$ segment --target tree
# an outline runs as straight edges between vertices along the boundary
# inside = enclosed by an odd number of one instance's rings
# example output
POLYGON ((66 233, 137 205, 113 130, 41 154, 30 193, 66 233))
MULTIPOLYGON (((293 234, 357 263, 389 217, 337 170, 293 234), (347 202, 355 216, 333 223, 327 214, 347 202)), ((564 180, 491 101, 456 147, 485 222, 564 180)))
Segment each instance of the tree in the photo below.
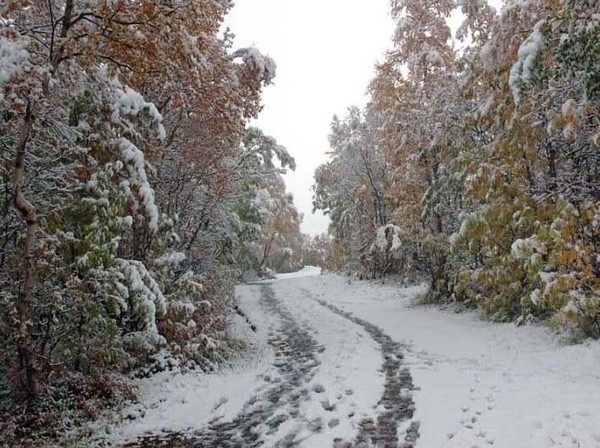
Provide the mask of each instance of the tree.
POLYGON ((302 217, 295 208, 292 196, 287 192, 282 175, 288 169, 295 169, 295 162, 284 147, 278 144, 274 138, 264 135, 260 129, 250 127, 243 141, 241 157, 237 165, 242 174, 240 185, 241 194, 236 207, 238 218, 238 232, 236 236, 237 244, 244 255, 241 262, 243 269, 263 272, 267 269, 284 270, 293 270, 299 266, 298 253, 301 242, 300 225, 302 217))
MULTIPOLYGON (((222 318, 239 269, 224 259, 222 241, 235 233, 236 203, 245 186, 259 175, 245 161, 247 154, 242 144, 248 121, 260 111, 261 91, 275 77, 275 63, 254 48, 232 49, 230 31, 221 32, 223 17, 232 5, 227 1, 151 2, 54 0, 49 2, 9 2, 0 4, 0 125, 2 209, 3 215, 0 236, 0 330, 6 343, 1 353, 2 364, 11 366, 13 395, 35 401, 73 376, 85 382, 83 374, 100 375, 128 369, 145 361, 161 347, 200 362, 219 346, 213 338, 225 327, 222 318)), ((256 156, 267 170, 276 171, 271 161, 279 156, 284 167, 294 163, 283 149, 264 136, 265 143, 256 156)), ((299 219, 282 183, 276 186, 296 226, 299 219)))
MULTIPOLYGON (((598 120, 598 6, 592 2, 509 1, 498 15, 485 1, 465 0, 458 2, 392 1, 392 14, 399 23, 392 46, 370 86, 372 101, 367 110, 379 118, 367 141, 381 151, 388 169, 383 194, 390 211, 388 224, 377 229, 376 245, 382 254, 401 247, 395 270, 413 278, 426 274, 432 286, 429 296, 434 301, 457 301, 479 307, 498 320, 548 319, 561 326, 573 327, 587 335, 599 335, 598 254, 598 120), (454 47, 447 20, 457 6, 466 17, 456 36, 464 46, 454 47)), ((317 171, 317 201, 325 210, 351 210, 354 226, 370 214, 364 210, 352 209, 335 188, 342 179, 334 160, 317 171)), ((332 229, 335 242, 333 257, 356 240, 353 233, 339 224, 334 215, 332 229)))
POLYGON ((355 271, 363 270, 366 276, 376 275, 378 267, 374 266, 370 253, 377 229, 387 224, 388 218, 388 209, 385 196, 387 167, 373 136, 378 118, 374 113, 367 112, 363 114, 357 107, 349 108, 348 116, 342 120, 334 117, 331 127, 330 142, 332 149, 330 161, 318 168, 315 174, 315 183, 314 207, 329 215, 332 221, 330 229, 334 246, 333 253, 337 255, 336 265, 355 271))
POLYGON ((450 136, 456 133, 456 121, 461 113, 455 55, 451 43, 451 33, 447 21, 454 8, 454 1, 415 2, 395 1, 392 5, 392 15, 398 24, 393 40, 393 48, 388 53, 384 62, 378 66, 377 74, 370 87, 373 98, 373 108, 385 118, 377 136, 387 161, 394 168, 390 192, 394 205, 392 220, 403 235, 404 268, 429 272, 434 291, 447 289, 447 245, 445 241, 455 225, 457 203, 460 203, 460 177, 449 171, 448 163, 455 163, 457 146, 450 136))

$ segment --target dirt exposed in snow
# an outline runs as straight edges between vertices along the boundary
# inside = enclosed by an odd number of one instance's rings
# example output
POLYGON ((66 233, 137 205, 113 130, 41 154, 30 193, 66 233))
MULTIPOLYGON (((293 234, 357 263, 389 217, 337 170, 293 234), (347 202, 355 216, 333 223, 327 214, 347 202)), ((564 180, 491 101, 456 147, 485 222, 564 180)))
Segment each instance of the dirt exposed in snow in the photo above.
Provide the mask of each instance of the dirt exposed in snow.
MULTIPOLYGON (((301 404, 324 392, 324 387, 317 383, 311 390, 308 386, 320 364, 318 354, 325 350, 293 316, 283 308, 270 285, 261 285, 261 304, 264 310, 277 318, 281 322, 279 331, 271 333, 269 340, 275 355, 274 364, 280 376, 273 378, 266 376, 262 379, 269 384, 260 394, 251 398, 236 418, 227 422, 218 420, 210 423, 206 429, 192 433, 178 433, 141 438, 124 446, 131 448, 190 447, 199 448, 253 448, 265 445, 264 437, 274 433, 287 421, 303 422, 312 432, 321 432, 325 424, 322 418, 307 419, 302 413, 301 404)), ((331 446, 335 448, 362 448, 371 447, 394 448, 412 448, 419 435, 419 423, 411 420, 415 411, 412 398, 413 384, 409 370, 403 364, 403 347, 377 327, 321 300, 316 300, 321 306, 363 328, 380 347, 383 358, 382 372, 385 376, 384 391, 379 401, 376 418, 366 417, 360 421, 356 437, 351 440, 334 439, 331 446), (398 430, 404 422, 409 422, 401 435, 398 430)), ((291 448, 299 446, 305 436, 297 429, 291 429, 271 447, 291 448)), ((325 411, 334 411, 335 404, 324 400, 322 404, 325 411)), ((329 425, 334 426, 340 423, 338 419, 331 419, 329 425)), ((306 290, 306 300, 313 297, 306 290)))
MULTIPOLYGON (((409 369, 403 365, 403 349, 402 345, 394 341, 379 328, 340 309, 322 300, 318 300, 318 303, 345 318, 364 328, 381 347, 384 360, 382 369, 386 377, 383 395, 379 403, 381 408, 376 422, 369 418, 363 420, 360 424, 360 430, 354 442, 343 442, 339 440, 334 444, 334 448, 360 448, 372 446, 387 448, 412 448, 419 437, 419 422, 412 420, 415 408, 412 398, 414 387, 409 369), (404 435, 398 434, 398 428, 405 422, 409 423, 404 435)), ((307 295, 311 294, 306 290, 307 295)))
MULTIPOLYGON (((320 363, 316 356, 318 352, 323 350, 304 328, 296 322, 291 315, 282 308, 270 285, 262 285, 261 290, 261 303, 264 309, 282 321, 280 331, 272 333, 269 342, 275 353, 275 364, 280 376, 273 378, 267 376, 262 379, 270 385, 258 396, 254 396, 247 402, 242 411, 235 419, 229 422, 214 421, 204 430, 191 434, 175 434, 142 438, 124 446, 132 448, 185 447, 204 448, 220 447, 225 448, 259 447, 264 445, 261 435, 273 433, 285 422, 291 418, 302 420, 299 409, 301 401, 310 399, 310 391, 307 386, 320 363)), ((284 448, 298 446, 297 432, 293 431, 275 446, 284 448)))
POLYGON ((237 297, 241 313, 232 313, 235 329, 240 331, 251 347, 240 368, 211 375, 165 375, 140 381, 145 397, 140 415, 110 431, 108 446, 118 446, 128 439, 131 447, 177 447, 420 448, 441 447, 546 448, 550 446, 600 448, 600 405, 599 344, 596 340, 572 346, 562 344, 544 328, 483 322, 475 313, 460 313, 413 305, 423 287, 408 288, 364 282, 328 275, 301 276, 296 274, 260 284, 239 286, 237 297))

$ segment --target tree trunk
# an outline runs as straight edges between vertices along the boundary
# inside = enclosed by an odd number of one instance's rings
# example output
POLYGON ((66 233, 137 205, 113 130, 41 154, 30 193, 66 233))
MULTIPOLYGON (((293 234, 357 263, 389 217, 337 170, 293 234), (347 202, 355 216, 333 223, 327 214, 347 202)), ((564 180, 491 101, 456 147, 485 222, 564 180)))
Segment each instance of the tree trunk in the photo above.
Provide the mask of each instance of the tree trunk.
POLYGON ((15 167, 13 180, 14 202, 15 208, 22 216, 26 224, 26 232, 22 258, 22 285, 17 304, 18 327, 17 338, 17 347, 22 377, 22 383, 29 398, 34 398, 40 395, 39 373, 33 358, 34 353, 30 330, 33 318, 32 296, 35 283, 35 269, 34 248, 38 227, 37 215, 34 207, 25 197, 23 192, 25 165, 27 146, 33 123, 33 118, 30 105, 28 105, 17 145, 15 167))
POLYGON ((259 269, 262 269, 266 267, 265 265, 270 254, 272 244, 274 240, 274 236, 270 237, 267 243, 264 248, 263 253, 263 257, 260 263, 260 265, 259 269))
MULTIPOLYGON (((22 255, 22 283, 18 298, 17 307, 18 326, 17 331, 17 349, 20 367, 21 383, 28 399, 35 399, 40 395, 41 391, 40 373, 35 358, 34 344, 31 333, 34 317, 33 300, 33 293, 35 285, 35 256, 34 252, 38 229, 38 219, 35 208, 27 199, 23 192, 25 173, 25 161, 27 153, 27 145, 31 132, 34 120, 31 103, 28 103, 23 123, 17 144, 13 181, 14 208, 20 213, 26 224, 25 240, 22 255)), ((74 0, 66 0, 62 22, 60 36, 63 40, 67 35, 72 23, 74 0)), ((64 43, 61 43, 58 49, 54 50, 54 36, 52 36, 50 55, 52 72, 56 71, 62 59, 64 52, 64 43)), ((43 86, 44 95, 48 95, 49 76, 43 86)))

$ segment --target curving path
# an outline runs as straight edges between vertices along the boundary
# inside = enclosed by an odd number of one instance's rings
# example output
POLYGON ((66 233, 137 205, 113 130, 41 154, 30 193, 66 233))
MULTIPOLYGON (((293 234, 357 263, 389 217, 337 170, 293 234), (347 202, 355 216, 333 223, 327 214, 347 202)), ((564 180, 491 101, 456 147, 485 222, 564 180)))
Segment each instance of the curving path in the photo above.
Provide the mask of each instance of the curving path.
POLYGON ((202 448, 306 447, 317 448, 352 448, 357 447, 412 448, 419 435, 419 423, 412 421, 414 406, 412 399, 413 386, 410 372, 403 363, 402 345, 394 341, 379 328, 321 300, 317 300, 306 290, 297 291, 292 300, 285 291, 279 292, 270 283, 247 287, 254 290, 258 307, 266 317, 260 320, 275 322, 269 333, 268 342, 274 354, 273 375, 262 375, 255 394, 245 404, 235 418, 225 421, 216 417, 202 429, 154 436, 145 436, 122 446, 133 448, 185 447, 202 448), (379 386, 377 396, 355 397, 353 389, 346 384, 357 383, 348 375, 351 370, 357 379, 379 386), (344 393, 336 393, 336 386, 344 389, 344 393), (356 344, 348 344, 349 338, 355 338, 356 344), (372 401, 373 406, 365 406, 368 400, 372 401), (373 338, 369 343, 363 341, 369 337, 373 338), (371 366, 378 358, 378 366, 371 366), (360 352, 374 352, 369 355, 360 352), (374 378, 364 378, 368 374, 374 378))

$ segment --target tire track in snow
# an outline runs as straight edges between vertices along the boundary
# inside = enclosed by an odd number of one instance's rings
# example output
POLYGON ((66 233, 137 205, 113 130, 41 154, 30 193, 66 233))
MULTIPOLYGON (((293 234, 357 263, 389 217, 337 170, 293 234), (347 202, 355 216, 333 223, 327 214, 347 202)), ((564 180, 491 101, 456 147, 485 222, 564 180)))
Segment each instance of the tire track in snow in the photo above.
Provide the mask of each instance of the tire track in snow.
POLYGON ((409 369, 403 365, 402 345, 394 341, 378 327, 343 310, 323 300, 315 299, 309 291, 303 290, 307 296, 312 298, 322 306, 360 326, 379 344, 384 358, 382 369, 385 373, 385 380, 384 391, 379 403, 381 409, 376 422, 372 419, 366 419, 361 422, 358 434, 355 440, 351 442, 340 440, 335 441, 334 448, 364 448, 368 447, 387 448, 412 448, 419 437, 419 422, 411 421, 414 415, 415 407, 412 397, 414 387, 409 369), (403 441, 401 440, 397 429, 404 425, 403 441))
MULTIPOLYGON (((290 421, 306 423, 300 413, 300 405, 303 400, 309 399, 310 392, 306 386, 313 377, 320 363, 316 354, 323 349, 297 321, 286 311, 282 308, 271 287, 266 284, 261 287, 261 304, 266 311, 276 316, 281 322, 280 330, 273 335, 269 341, 276 354, 275 364, 280 378, 264 378, 268 385, 265 390, 245 404, 243 409, 237 417, 229 422, 213 420, 206 429, 190 433, 175 433, 162 436, 153 436, 143 437, 134 442, 124 445, 128 448, 255 448, 265 446, 264 436, 275 435, 283 423, 290 421)), ((291 431, 269 447, 278 448, 292 448, 298 446, 302 441, 298 439, 298 432, 291 431)))

